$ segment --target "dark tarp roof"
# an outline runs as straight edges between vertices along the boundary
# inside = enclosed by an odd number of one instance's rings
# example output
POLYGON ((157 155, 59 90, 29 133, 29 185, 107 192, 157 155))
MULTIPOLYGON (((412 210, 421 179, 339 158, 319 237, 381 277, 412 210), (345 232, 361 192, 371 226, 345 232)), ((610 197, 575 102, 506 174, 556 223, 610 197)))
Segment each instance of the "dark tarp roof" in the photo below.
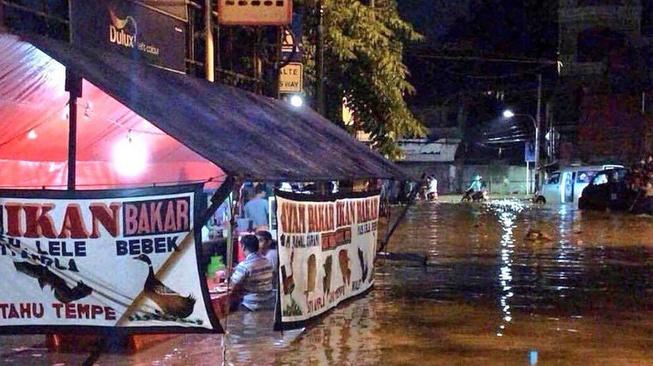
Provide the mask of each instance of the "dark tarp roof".
POLYGON ((26 40, 149 121, 158 128, 232 175, 239 175, 251 180, 281 180, 294 181, 365 178, 407 178, 407 174, 394 164, 351 137, 348 133, 308 108, 294 109, 285 102, 257 95, 235 88, 155 68, 100 50, 80 47, 43 37, 30 37, 26 40))

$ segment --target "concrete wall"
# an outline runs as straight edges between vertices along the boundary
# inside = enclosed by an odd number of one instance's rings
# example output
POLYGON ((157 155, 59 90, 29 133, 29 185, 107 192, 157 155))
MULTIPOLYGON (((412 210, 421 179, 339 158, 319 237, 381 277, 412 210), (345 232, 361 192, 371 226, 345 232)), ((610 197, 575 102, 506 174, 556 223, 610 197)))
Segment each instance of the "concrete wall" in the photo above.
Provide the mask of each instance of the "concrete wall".
POLYGON ((480 174, 485 182, 490 192, 496 194, 526 194, 526 166, 515 166, 498 164, 494 165, 457 165, 453 163, 411 163, 399 162, 398 164, 413 175, 418 177, 425 173, 428 175, 434 175, 438 181, 438 190, 440 194, 455 193, 461 193, 468 187, 476 174, 480 174))

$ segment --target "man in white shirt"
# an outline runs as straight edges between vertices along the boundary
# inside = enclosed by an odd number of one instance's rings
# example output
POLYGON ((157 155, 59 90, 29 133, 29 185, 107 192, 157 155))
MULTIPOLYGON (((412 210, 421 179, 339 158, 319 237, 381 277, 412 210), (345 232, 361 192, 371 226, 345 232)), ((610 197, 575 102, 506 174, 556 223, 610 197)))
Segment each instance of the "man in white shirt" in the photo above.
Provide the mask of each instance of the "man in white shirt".
POLYGON ((256 233, 259 241, 260 253, 270 262, 272 266, 273 276, 273 285, 276 289, 276 285, 278 276, 278 259, 277 244, 273 239, 271 234, 267 231, 261 230, 256 233))
POLYGON ((275 299, 275 293, 272 283, 273 275, 272 266, 268 260, 259 253, 259 243, 258 238, 254 235, 246 235, 241 238, 241 242, 246 258, 237 265, 231 277, 231 284, 235 293, 241 292, 244 294, 242 302, 242 306, 251 311, 270 309, 274 309, 275 299))

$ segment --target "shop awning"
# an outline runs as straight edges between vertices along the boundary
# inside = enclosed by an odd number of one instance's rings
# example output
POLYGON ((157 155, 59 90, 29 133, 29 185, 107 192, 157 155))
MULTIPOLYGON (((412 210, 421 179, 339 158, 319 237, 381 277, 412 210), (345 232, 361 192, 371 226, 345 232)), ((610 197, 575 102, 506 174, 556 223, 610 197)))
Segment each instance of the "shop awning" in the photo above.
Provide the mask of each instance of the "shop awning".
POLYGON ((363 144, 356 141, 344 131, 308 108, 294 109, 283 102, 252 94, 239 89, 165 71, 98 50, 82 48, 47 38, 30 38, 29 43, 11 35, 1 34, 0 39, 0 169, 0 185, 49 186, 65 184, 68 125, 66 119, 68 93, 64 91, 66 67, 84 79, 82 96, 79 100, 78 145, 78 181, 83 185, 102 185, 183 181, 238 175, 251 180, 278 180, 295 181, 367 178, 406 178, 402 170, 363 144), (116 155, 125 141, 138 146, 147 156, 145 172, 124 175, 116 167, 116 155))

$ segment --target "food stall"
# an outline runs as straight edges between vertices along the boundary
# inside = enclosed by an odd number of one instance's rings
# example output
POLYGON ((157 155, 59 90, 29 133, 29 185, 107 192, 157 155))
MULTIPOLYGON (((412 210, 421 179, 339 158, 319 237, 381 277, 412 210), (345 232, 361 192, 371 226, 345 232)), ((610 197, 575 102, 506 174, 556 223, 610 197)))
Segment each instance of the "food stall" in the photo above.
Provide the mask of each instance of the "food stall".
MULTIPOLYGON (((11 317, 0 322, 0 334, 91 334, 128 336, 138 346, 137 334, 195 332, 221 332, 220 315, 213 312, 203 269, 198 265, 201 254, 201 228, 228 196, 236 200, 243 181, 316 181, 406 177, 403 171, 310 109, 293 109, 281 101, 148 66, 112 53, 38 37, 24 38, 0 33, 0 127, 3 132, 0 142, 0 274, 14 281, 4 281, 0 288, 9 303, 45 305, 45 316, 11 317), (190 305, 187 312, 172 305, 160 305, 152 291, 164 284, 178 292, 179 301, 190 305), (72 255, 55 242, 57 238, 82 242, 72 255), (79 262, 78 271, 51 264, 70 256, 79 262), (49 246, 47 255, 58 260, 46 263, 41 252, 46 239, 49 246), (208 205, 201 192, 209 188, 215 190, 208 205), (104 314, 102 321, 88 318, 88 311, 104 314), (73 309, 76 297, 71 292, 88 302, 73 309), (51 279, 52 289, 43 286, 43 275, 51 279), (91 291, 81 285, 102 284, 91 291), (49 236, 48 224, 59 231, 49 236), (34 291, 16 291, 22 285, 34 291), (111 267, 99 268, 100 263, 111 263, 111 267), (151 275, 143 282, 149 265, 151 275)), ((227 249, 227 271, 231 268, 233 250, 227 249)))

